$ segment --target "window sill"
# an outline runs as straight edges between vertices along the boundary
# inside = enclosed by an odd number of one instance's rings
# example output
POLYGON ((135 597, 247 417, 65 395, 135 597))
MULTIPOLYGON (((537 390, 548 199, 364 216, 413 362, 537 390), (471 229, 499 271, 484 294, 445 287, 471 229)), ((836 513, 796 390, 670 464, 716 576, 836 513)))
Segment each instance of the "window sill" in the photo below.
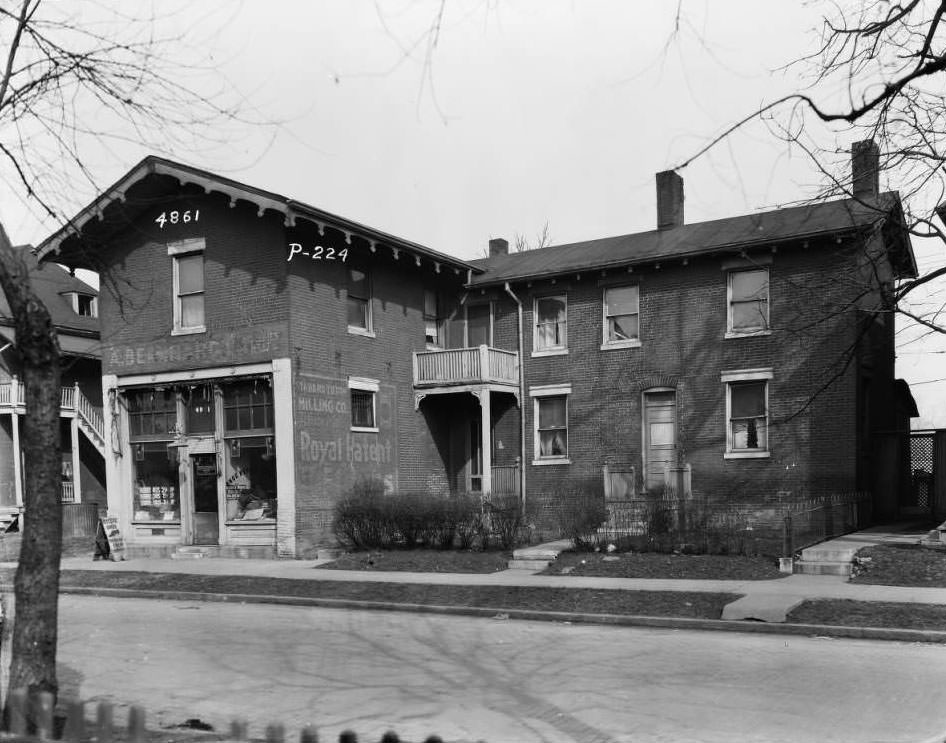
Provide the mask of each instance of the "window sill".
POLYGON ((601 351, 615 350, 633 348, 640 348, 642 344, 640 340, 628 340, 624 341, 613 341, 609 342, 607 341, 601 344, 600 349, 601 351))
POLYGON ((739 331, 730 331, 725 332, 724 339, 731 339, 742 338, 770 336, 771 334, 771 330, 748 331, 743 332, 739 331))
POLYGON ((563 457, 561 458, 549 458, 535 459, 532 461, 532 465, 537 466, 562 465, 569 465, 573 463, 568 457, 563 457))
POLYGON ((360 433, 379 433, 379 427, 358 427, 352 426, 350 429, 351 432, 360 433))
POLYGON ((729 451, 724 453, 724 459, 755 459, 770 458, 770 451, 729 451))
POLYGON ((568 355, 568 348, 554 348, 556 349, 538 350, 533 350, 531 354, 532 358, 540 357, 553 356, 568 355))
POLYGON ((171 332, 171 336, 188 335, 202 333, 206 333, 206 326, 194 326, 196 327, 182 328, 173 328, 171 332))
POLYGON ((372 338, 377 337, 374 331, 354 326, 348 326, 347 329, 348 334, 355 335, 372 338))

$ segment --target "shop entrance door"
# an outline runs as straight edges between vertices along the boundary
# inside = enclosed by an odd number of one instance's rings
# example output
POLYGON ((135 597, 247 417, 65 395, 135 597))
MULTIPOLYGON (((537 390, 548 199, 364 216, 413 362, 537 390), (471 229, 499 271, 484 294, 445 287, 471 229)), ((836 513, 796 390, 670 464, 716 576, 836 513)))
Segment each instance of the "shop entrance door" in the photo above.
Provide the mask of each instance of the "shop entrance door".
POLYGON ((193 522, 194 528, 193 543, 199 545, 215 545, 219 543, 219 523, 217 453, 191 454, 192 466, 193 500, 193 522))

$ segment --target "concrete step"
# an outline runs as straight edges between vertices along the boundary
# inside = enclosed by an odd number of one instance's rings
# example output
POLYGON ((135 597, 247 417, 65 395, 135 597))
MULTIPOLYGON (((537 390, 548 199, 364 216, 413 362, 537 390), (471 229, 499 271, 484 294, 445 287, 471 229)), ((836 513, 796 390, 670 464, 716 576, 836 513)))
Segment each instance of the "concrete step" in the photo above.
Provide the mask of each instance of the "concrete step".
POLYGON ((801 560, 809 562, 851 562, 859 548, 853 547, 838 547, 814 546, 802 550, 801 555, 801 560))
POLYGON ((798 574, 819 575, 828 575, 847 576, 851 575, 852 569, 852 563, 849 561, 812 561, 798 560, 794 562, 794 573, 798 574))
POLYGON ((209 550, 198 547, 178 547, 171 555, 171 559, 202 559, 210 556, 209 550))
POLYGON ((572 548, 572 541, 568 539, 564 539, 539 545, 515 549, 513 555, 513 559, 522 559, 526 560, 541 559, 552 560, 556 559, 561 552, 572 548))
POLYGON ((546 559, 514 559, 508 560, 507 567, 510 569, 521 569, 530 570, 534 572, 539 572, 545 569, 551 564, 552 560, 546 559))

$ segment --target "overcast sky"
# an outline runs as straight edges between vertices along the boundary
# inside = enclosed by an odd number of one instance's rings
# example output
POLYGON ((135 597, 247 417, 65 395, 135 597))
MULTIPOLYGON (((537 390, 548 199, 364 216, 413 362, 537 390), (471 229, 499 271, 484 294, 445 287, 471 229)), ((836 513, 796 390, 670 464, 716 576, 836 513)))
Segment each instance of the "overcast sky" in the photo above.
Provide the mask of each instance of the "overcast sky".
MULTIPOLYGON (((243 131, 223 145, 160 153, 305 202, 451 254, 469 258, 481 256, 490 237, 534 236, 547 221, 555 244, 653 229, 656 223, 654 174, 688 158, 714 135, 763 102, 801 87, 803 68, 782 69, 785 64, 814 48, 820 17, 818 4, 683 1, 683 22, 674 34, 677 3, 591 0, 448 0, 435 49, 428 55, 429 28, 437 16, 437 0, 247 0, 243 3, 183 4, 167 23, 189 33, 261 118, 279 123, 243 131)), ((687 222, 719 218, 797 202, 811 195, 820 182, 810 165, 755 124, 684 170, 687 222)), ((909 381, 927 422, 946 426, 939 367, 946 341, 902 346, 897 372, 909 381)), ((28 215, 5 194, 0 208, 14 242, 38 242, 55 227, 28 215)), ((111 183, 148 152, 130 146, 116 149, 98 165, 100 184, 111 183)), ((916 246, 921 268, 942 264, 942 250, 916 246)))

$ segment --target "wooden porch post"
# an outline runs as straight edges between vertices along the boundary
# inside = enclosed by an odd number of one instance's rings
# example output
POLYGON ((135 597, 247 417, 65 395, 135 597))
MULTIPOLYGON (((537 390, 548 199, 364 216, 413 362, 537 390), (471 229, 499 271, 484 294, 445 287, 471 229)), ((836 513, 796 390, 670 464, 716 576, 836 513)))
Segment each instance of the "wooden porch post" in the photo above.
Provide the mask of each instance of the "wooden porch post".
POLYGON ((482 464, 482 491, 485 495, 491 492, 492 478, 491 443, 491 410, 490 389, 483 387, 478 394, 481 412, 481 442, 482 464))
POLYGON ((72 470, 73 502, 78 503, 82 502, 81 494, 80 471, 79 436, 78 412, 76 412, 70 420, 72 470))
POLYGON ((19 384, 16 376, 12 376, 10 384, 11 404, 12 410, 11 414, 14 464, 15 496, 17 507, 23 509, 23 483, 22 460, 19 426, 19 415, 16 410, 19 396, 19 384))

